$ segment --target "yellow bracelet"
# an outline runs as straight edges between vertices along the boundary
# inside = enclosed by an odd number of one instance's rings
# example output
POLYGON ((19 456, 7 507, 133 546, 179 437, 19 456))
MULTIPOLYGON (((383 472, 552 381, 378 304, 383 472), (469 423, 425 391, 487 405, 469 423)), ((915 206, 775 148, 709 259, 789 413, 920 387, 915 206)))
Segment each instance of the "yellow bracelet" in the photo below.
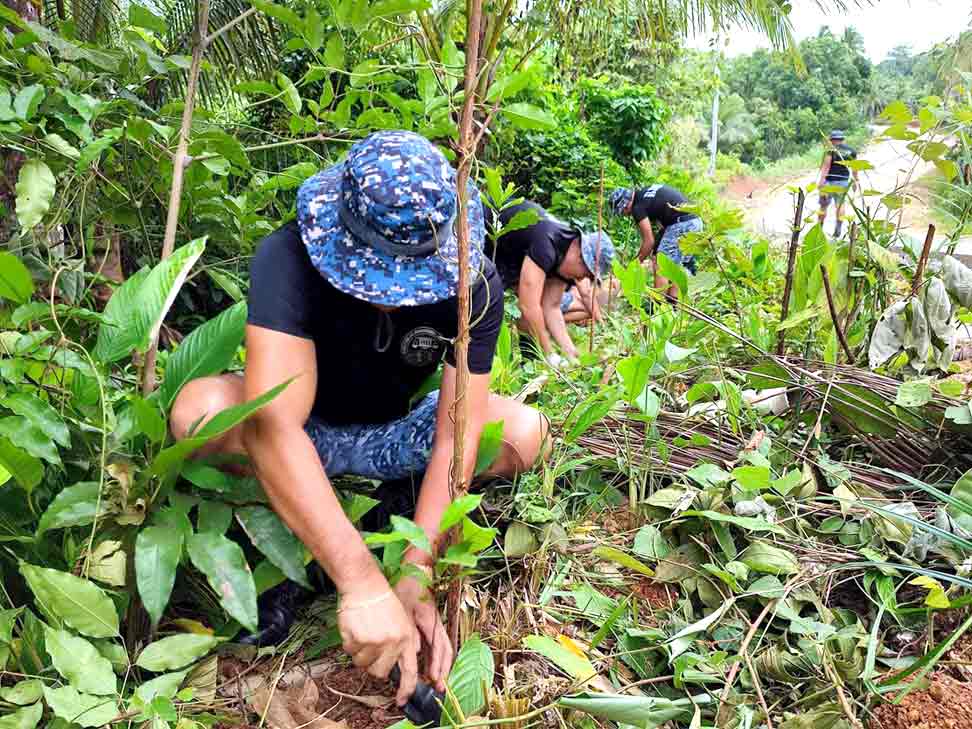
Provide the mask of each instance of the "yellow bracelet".
POLYGON ((390 590, 380 595, 363 601, 349 605, 340 604, 337 610, 338 613, 350 610, 356 610, 377 605, 395 594, 390 590))

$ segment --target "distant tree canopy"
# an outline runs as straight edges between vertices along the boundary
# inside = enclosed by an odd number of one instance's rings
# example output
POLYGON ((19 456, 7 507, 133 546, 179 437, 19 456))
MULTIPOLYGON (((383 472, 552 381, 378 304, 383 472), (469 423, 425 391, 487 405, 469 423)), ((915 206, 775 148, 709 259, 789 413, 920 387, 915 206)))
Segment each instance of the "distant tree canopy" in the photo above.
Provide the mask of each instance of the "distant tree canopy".
POLYGON ((738 154, 743 161, 753 163, 767 162, 803 150, 809 145, 817 143, 833 128, 850 130, 864 126, 867 116, 866 103, 871 89, 872 65, 864 55, 861 35, 851 27, 837 37, 827 28, 822 28, 817 36, 800 42, 799 48, 806 70, 802 74, 788 55, 761 49, 750 55, 734 58, 728 64, 724 77, 736 127, 733 134, 724 137, 725 148, 738 154), (752 125, 752 133, 738 134, 740 120, 752 125))

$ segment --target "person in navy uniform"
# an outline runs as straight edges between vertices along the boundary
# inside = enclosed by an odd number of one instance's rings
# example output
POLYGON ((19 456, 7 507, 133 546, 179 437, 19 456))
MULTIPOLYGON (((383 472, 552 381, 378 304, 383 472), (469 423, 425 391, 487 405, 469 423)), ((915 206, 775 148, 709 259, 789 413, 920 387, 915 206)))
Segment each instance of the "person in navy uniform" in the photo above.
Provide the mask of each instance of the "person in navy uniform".
POLYGON ((849 168, 845 163, 856 159, 857 151, 845 143, 845 133, 839 130, 833 130, 829 138, 829 147, 825 152, 821 165, 818 185, 820 189, 818 219, 820 226, 824 224, 830 204, 834 202, 836 209, 835 237, 839 237, 842 232, 844 202, 852 181, 857 184, 857 171, 849 168))

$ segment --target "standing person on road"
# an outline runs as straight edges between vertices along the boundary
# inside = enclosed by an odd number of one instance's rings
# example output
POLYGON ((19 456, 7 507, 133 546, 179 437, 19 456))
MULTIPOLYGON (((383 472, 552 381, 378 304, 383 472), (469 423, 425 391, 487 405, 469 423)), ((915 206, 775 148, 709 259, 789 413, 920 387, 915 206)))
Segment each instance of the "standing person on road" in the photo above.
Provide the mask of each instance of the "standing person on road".
POLYGON ((564 359, 554 351, 552 340, 558 345, 568 360, 576 360, 579 355, 567 329, 565 315, 575 320, 580 315, 599 317, 599 309, 594 286, 586 286, 588 279, 600 279, 609 271, 614 254, 612 241, 606 232, 583 233, 554 217, 536 203, 524 201, 505 208, 498 213, 498 227, 500 234, 488 251, 492 255, 505 289, 515 289, 522 315, 519 326, 534 338, 550 364, 558 367, 564 359), (508 225, 518 214, 531 211, 536 222, 504 232, 503 227, 508 225))
MULTIPOLYGON (((182 439, 223 409, 252 399, 283 381, 293 380, 281 394, 239 427, 207 445, 202 454, 247 454, 276 512, 302 541, 333 582, 338 592, 338 627, 343 645, 356 665, 383 679, 397 663, 402 673, 397 700, 402 706, 415 689, 420 644, 428 647, 426 672, 442 691, 455 655, 434 600, 420 581, 408 575, 391 587, 372 553, 343 512, 330 480, 345 473, 386 481, 418 474, 422 478, 414 520, 427 533, 433 553, 410 547, 403 559, 429 572, 443 538, 438 526, 450 499, 449 478, 455 428, 450 412, 458 387, 453 346, 458 327, 458 245, 454 225, 457 214, 456 174, 438 148, 410 131, 377 132, 352 146, 346 160, 305 180, 297 195, 297 218, 263 240, 251 264, 245 377, 226 375, 193 380, 179 393, 170 418, 175 438, 182 439), (444 359, 441 388, 411 405, 411 400, 444 359)), ((503 448, 488 473, 509 476, 531 467, 542 453, 547 423, 533 408, 489 393, 490 370, 503 315, 503 284, 482 251, 485 232, 479 192, 470 182, 467 212, 470 232, 471 316, 464 479, 471 480, 482 428, 487 421, 503 420, 503 448)))
POLYGON ((818 185, 820 189, 818 219, 819 224, 823 226, 831 201, 836 204, 836 222, 834 236, 839 237, 842 231, 844 202, 852 179, 857 184, 857 170, 852 171, 843 163, 856 159, 857 151, 845 143, 845 134, 839 130, 835 130, 830 133, 829 147, 826 151, 821 165, 818 185), (825 188, 840 188, 835 190, 825 190, 825 188))
POLYGON ((668 300, 673 301, 677 299, 677 287, 658 273, 656 254, 662 253, 694 275, 696 268, 694 256, 684 255, 678 242, 686 233, 701 232, 704 228, 702 220, 693 213, 680 211, 689 201, 679 189, 667 185, 657 184, 642 189, 617 188, 611 195, 611 208, 616 215, 631 215, 639 230, 642 242, 638 255, 640 261, 650 260, 655 279, 653 288, 665 290, 668 300), (652 224, 660 225, 662 231, 656 243, 652 224))

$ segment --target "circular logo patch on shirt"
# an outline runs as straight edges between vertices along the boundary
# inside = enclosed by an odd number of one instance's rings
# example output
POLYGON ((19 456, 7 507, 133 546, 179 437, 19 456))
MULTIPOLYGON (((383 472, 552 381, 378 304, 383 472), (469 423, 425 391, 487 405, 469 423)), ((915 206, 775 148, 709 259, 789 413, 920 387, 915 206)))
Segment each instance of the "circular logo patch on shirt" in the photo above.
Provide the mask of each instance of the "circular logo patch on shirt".
POLYGON ((401 355, 407 364, 417 367, 424 367, 438 362, 442 357, 445 350, 445 341, 437 331, 430 327, 418 327, 405 334, 401 341, 401 355))

